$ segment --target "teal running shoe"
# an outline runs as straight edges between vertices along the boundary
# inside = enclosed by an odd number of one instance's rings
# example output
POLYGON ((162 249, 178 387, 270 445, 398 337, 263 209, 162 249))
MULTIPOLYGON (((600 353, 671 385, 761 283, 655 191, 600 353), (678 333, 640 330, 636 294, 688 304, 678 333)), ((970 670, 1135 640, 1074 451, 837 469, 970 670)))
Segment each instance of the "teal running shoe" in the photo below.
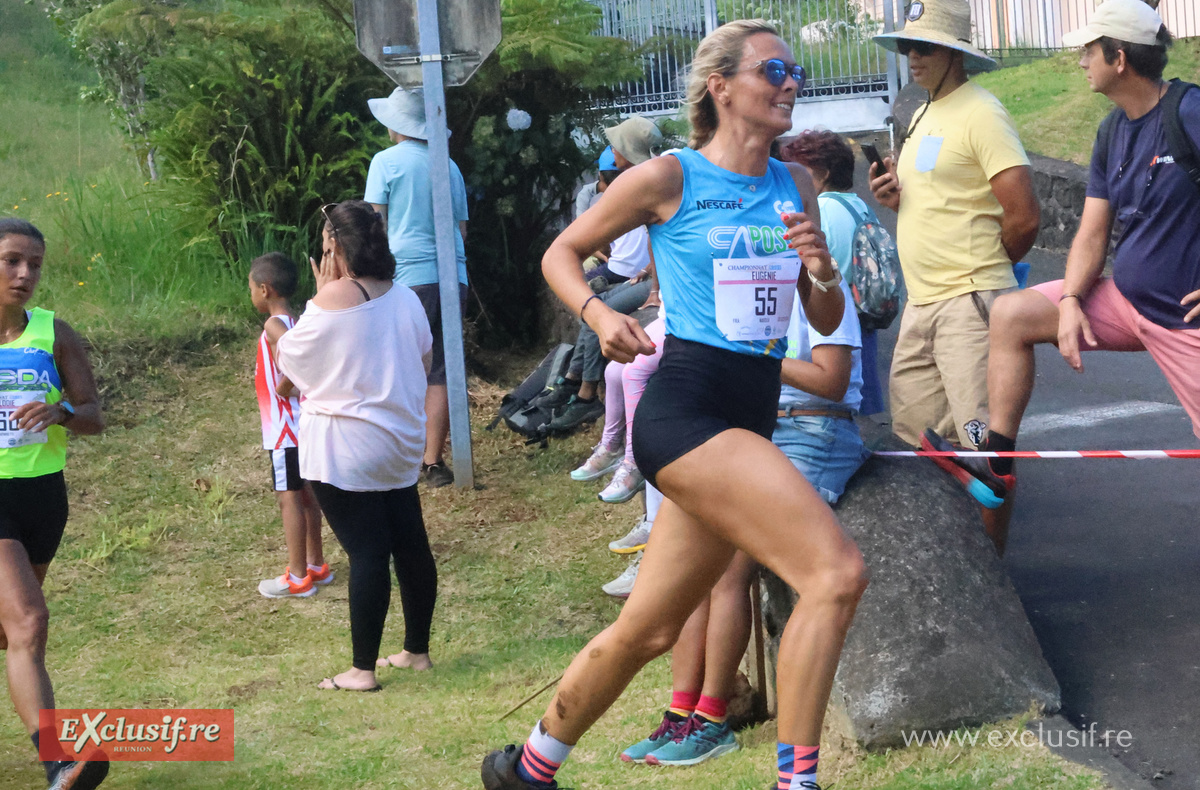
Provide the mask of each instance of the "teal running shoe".
POLYGON ((694 765, 738 749, 739 745, 728 722, 714 723, 697 716, 692 716, 686 725, 678 730, 672 740, 645 756, 645 763, 651 765, 678 765, 683 766, 694 765))
POLYGON ((644 763, 647 755, 665 744, 670 743, 680 729, 686 726, 690 718, 675 718, 669 712, 664 714, 663 720, 657 729, 647 738, 629 747, 620 755, 620 759, 625 762, 644 763))

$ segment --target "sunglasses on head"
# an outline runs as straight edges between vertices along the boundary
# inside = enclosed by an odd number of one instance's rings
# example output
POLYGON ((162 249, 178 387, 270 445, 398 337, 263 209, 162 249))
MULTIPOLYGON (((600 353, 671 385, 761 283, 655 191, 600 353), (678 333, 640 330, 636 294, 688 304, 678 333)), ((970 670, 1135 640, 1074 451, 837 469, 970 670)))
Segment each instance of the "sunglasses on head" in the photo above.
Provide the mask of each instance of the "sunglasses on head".
POLYGON ((337 236, 337 231, 336 225, 333 221, 329 214, 329 211, 337 207, 340 203, 327 203, 320 206, 320 211, 326 223, 329 225, 332 235, 337 236))
POLYGON ((772 58, 757 62, 751 68, 760 71, 771 85, 775 87, 781 87, 789 76, 797 83, 797 94, 801 93, 806 85, 806 73, 803 67, 795 63, 789 64, 778 58, 772 58))
POLYGON ((916 52, 919 56, 926 57, 934 53, 937 49, 938 45, 927 42, 907 40, 899 40, 897 43, 897 51, 902 55, 907 57, 912 52, 916 52))

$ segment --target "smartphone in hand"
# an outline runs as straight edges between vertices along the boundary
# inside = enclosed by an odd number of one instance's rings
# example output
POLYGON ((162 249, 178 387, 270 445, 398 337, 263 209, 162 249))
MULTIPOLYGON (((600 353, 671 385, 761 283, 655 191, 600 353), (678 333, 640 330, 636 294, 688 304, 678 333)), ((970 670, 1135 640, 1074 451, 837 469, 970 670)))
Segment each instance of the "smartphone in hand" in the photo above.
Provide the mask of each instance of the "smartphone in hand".
POLYGON ((871 144, 861 144, 860 147, 869 164, 873 164, 877 165, 875 176, 876 177, 886 174, 888 170, 884 162, 875 145, 871 144))

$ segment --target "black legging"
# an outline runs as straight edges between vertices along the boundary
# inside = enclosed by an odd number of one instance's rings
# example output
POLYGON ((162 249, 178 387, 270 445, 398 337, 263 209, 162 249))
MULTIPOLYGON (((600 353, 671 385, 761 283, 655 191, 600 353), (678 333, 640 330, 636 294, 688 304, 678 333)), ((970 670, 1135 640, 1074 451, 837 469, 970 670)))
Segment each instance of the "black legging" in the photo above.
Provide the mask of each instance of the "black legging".
POLYGON ((437 590, 437 571, 425 529, 416 485, 404 489, 370 492, 351 492, 320 482, 311 482, 317 500, 350 561, 349 602, 354 668, 374 671, 390 601, 391 589, 389 557, 393 559, 400 587, 405 626, 404 650, 420 655, 429 652, 429 637, 437 590))

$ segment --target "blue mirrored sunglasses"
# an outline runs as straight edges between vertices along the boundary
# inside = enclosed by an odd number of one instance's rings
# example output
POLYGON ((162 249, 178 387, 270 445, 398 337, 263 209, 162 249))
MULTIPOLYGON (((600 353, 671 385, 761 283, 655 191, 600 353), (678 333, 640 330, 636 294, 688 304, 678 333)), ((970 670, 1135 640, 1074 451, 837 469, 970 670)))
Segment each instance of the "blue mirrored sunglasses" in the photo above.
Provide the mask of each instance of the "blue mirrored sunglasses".
POLYGON ((806 84, 806 73, 803 67, 798 64, 788 64, 777 58, 762 60, 755 64, 754 68, 760 70, 769 83, 776 88, 782 86, 789 75, 797 84, 797 93, 802 92, 806 84))

